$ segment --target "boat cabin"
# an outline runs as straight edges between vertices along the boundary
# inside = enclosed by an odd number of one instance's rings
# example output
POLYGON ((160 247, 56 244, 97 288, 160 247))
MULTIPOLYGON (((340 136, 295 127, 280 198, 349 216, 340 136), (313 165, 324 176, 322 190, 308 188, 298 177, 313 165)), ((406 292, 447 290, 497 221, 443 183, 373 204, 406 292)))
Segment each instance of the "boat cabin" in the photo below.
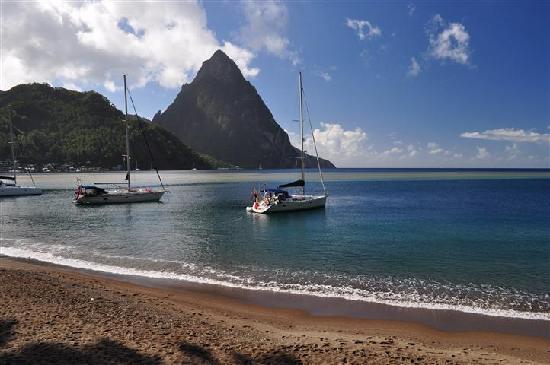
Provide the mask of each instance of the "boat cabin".
POLYGON ((14 177, 10 176, 0 176, 0 187, 5 186, 15 186, 15 181, 14 177))
POLYGON ((97 196, 107 194, 106 190, 102 188, 98 187, 94 185, 79 185, 77 188, 76 194, 78 195, 91 196, 97 196))
POLYGON ((281 189, 264 189, 266 190, 262 190, 263 197, 266 198, 275 199, 278 201, 283 201, 289 198, 290 198, 290 194, 286 191, 281 189))

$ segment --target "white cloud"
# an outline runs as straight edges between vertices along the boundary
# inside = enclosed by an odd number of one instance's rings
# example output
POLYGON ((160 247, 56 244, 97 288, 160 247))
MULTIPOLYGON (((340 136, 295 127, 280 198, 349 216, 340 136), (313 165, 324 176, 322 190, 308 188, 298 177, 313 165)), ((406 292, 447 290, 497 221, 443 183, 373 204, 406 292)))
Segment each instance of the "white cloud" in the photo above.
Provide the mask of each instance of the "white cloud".
POLYGON ((224 42, 222 49, 230 58, 234 60, 241 70, 244 76, 253 77, 257 76, 261 70, 258 68, 248 66, 251 62, 255 55, 250 51, 244 48, 241 48, 229 42, 224 42))
POLYGON ((438 154, 440 154, 444 152, 444 148, 443 150, 437 143, 433 142, 429 142, 427 143, 428 153, 433 155, 438 154))
POLYGON ((490 154, 485 147, 475 147, 477 148, 477 152, 476 157, 478 159, 486 159, 490 157, 490 154))
POLYGON ((429 154, 432 155, 437 156, 435 155, 442 156, 447 156, 445 157, 453 156, 452 152, 443 148, 438 144, 434 142, 428 142, 427 145, 427 149, 429 154))
POLYGON ((512 143, 514 144, 505 147, 505 151, 507 152, 509 161, 510 160, 514 160, 517 159, 521 152, 516 143, 512 143))
MULTIPOLYGON (((361 161, 366 154, 368 154, 371 147, 366 144, 368 137, 366 133, 360 128, 353 130, 345 130, 341 124, 337 123, 321 123, 321 129, 314 129, 313 134, 314 135, 320 157, 327 158, 340 167, 350 166, 359 166, 361 161)), ((314 154, 315 152, 312 136, 304 136, 304 147, 309 154, 314 154)), ((296 133, 285 130, 289 136, 291 143, 296 147, 300 148, 300 138, 296 133)))
POLYGON ((460 135, 461 137, 466 138, 490 140, 500 141, 523 142, 550 142, 550 134, 541 134, 536 132, 530 131, 526 131, 522 129, 506 128, 487 130, 483 132, 465 132, 460 135))
POLYGON ((322 72, 321 71, 320 76, 324 81, 328 82, 332 80, 332 76, 327 72, 322 72))
POLYGON ((358 36, 360 40, 370 39, 381 36, 382 32, 378 26, 372 25, 368 20, 362 20, 352 19, 346 18, 346 25, 350 28, 356 31, 358 36))
POLYGON ((408 70, 407 75, 411 77, 417 77, 421 70, 421 68, 415 57, 411 57, 411 63, 409 66, 408 70))
POLYGON ((409 3, 407 7, 408 9, 408 15, 411 16, 413 15, 416 9, 417 8, 413 5, 415 4, 410 3, 410 5, 409 3))
POLYGON ((198 2, 160 2, 156 3, 136 2, 114 2, 103 0, 91 2, 11 2, 3 4, 3 68, 1 73, 0 88, 7 89, 19 83, 32 82, 53 82, 84 87, 103 85, 110 90, 115 90, 123 73, 128 74, 132 86, 143 86, 149 82, 156 82, 165 87, 178 87, 189 79, 216 50, 220 48, 236 61, 245 76, 253 77, 260 71, 256 68, 250 68, 250 63, 255 56, 252 52, 225 41, 220 41, 208 27, 205 11, 198 2))
MULTIPOLYGON (((375 166, 406 166, 415 160, 418 164, 432 163, 442 159, 447 160, 452 157, 451 152, 444 149, 434 142, 429 142, 427 152, 424 156, 422 147, 412 144, 407 144, 399 140, 393 140, 393 146, 383 149, 377 149, 369 143, 367 133, 360 128, 346 130, 340 123, 321 123, 321 128, 314 130, 314 134, 320 156, 328 159, 340 167, 375 166)), ((314 154, 313 138, 306 136, 304 145, 309 154, 314 154)), ((289 138, 294 146, 299 147, 300 140, 298 135, 294 133, 289 133, 289 138)))
MULTIPOLYGON (((329 159, 339 167, 516 167, 520 166, 529 167, 547 167, 549 159, 547 150, 541 153, 535 150, 542 146, 534 145, 526 146, 524 151, 520 151, 519 144, 512 143, 500 151, 491 152, 485 147, 476 147, 473 153, 446 147, 436 142, 421 143, 408 141, 404 138, 398 138, 394 133, 388 134, 389 140, 375 142, 362 128, 347 129, 341 123, 321 123, 321 127, 314 130, 318 150, 321 157, 329 159), (528 148, 534 148, 535 155, 529 153, 528 148)), ((305 139, 304 145, 307 152, 311 154, 315 153, 312 137, 308 134, 305 139)), ((291 144, 299 148, 300 144, 299 134, 288 132, 291 144)))
POLYGON ((70 90, 81 91, 83 90, 80 87, 73 83, 65 83, 61 86, 63 87, 70 90))
POLYGON ((289 17, 287 8, 281 1, 244 1, 244 15, 246 20, 244 25, 240 30, 238 37, 239 41, 253 50, 258 51, 265 51, 278 57, 289 60, 295 65, 300 63, 300 59, 298 53, 291 49, 289 40, 285 35, 289 17))
POLYGON ((410 144, 407 147, 407 152, 409 157, 413 157, 417 155, 419 152, 415 147, 414 145, 410 144))
POLYGON ((381 154, 386 156, 395 155, 401 154, 404 150, 402 148, 398 147, 391 147, 393 148, 383 151, 381 154))
MULTIPOLYGON (((109 81, 105 81, 103 85, 107 90, 113 93, 118 90, 114 82, 110 80, 109 81)), ((119 89, 123 89, 123 86, 122 88, 119 89)))
MULTIPOLYGON (((332 156, 342 155, 347 156, 354 156, 362 150, 367 139, 367 134, 359 127, 354 130, 345 130, 340 123, 321 123, 321 129, 315 129, 313 132, 318 148, 327 152, 332 156)), ((310 150, 313 146, 313 142, 311 137, 306 138, 305 144, 310 150)))
POLYGON ((447 24, 441 16, 438 14, 433 17, 428 26, 427 31, 429 42, 428 54, 435 59, 444 61, 448 60, 456 62, 467 66, 470 62, 470 55, 469 44, 470 36, 463 24, 459 23, 453 23, 447 24))

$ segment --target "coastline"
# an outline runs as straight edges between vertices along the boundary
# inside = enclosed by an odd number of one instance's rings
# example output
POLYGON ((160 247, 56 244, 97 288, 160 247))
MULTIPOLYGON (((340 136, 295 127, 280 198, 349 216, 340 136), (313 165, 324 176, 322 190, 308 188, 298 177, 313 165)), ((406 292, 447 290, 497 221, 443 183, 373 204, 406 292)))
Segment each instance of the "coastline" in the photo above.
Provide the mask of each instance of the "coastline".
POLYGON ((270 307, 283 307, 302 310, 321 316, 341 316, 381 320, 397 320, 422 324, 435 329, 447 331, 487 331, 539 337, 550 339, 550 332, 548 328, 550 321, 550 312, 520 312, 512 310, 501 310, 418 302, 380 301, 375 298, 369 299, 359 296, 343 296, 312 292, 307 290, 281 289, 276 287, 246 286, 219 279, 206 279, 198 276, 154 270, 150 271, 116 266, 77 259, 72 259, 12 248, 0 247, 0 257, 62 267, 92 275, 115 279, 156 288, 189 289, 197 291, 214 293, 252 304, 270 307))
POLYGON ((83 356, 115 356, 112 347, 135 363, 189 362, 200 363, 340 363, 390 363, 462 363, 483 362, 517 363, 522 360, 537 363, 550 363, 549 326, 540 327, 541 337, 505 333, 512 324, 500 318, 492 318, 500 325, 488 331, 464 330, 465 317, 426 309, 424 315, 435 321, 436 326, 407 320, 387 308, 369 306, 371 317, 366 319, 361 313, 364 309, 351 302, 344 306, 331 300, 310 302, 303 296, 283 295, 215 287, 211 285, 189 284, 99 273, 46 263, 0 256, 0 295, 4 304, 0 310, 0 359, 15 360, 40 355, 44 342, 57 344, 60 360, 68 354, 83 356), (454 322, 461 326, 453 328, 436 328, 438 323, 454 322), (107 343, 110 350, 101 350, 107 343), (396 318, 389 321, 385 316, 396 318))

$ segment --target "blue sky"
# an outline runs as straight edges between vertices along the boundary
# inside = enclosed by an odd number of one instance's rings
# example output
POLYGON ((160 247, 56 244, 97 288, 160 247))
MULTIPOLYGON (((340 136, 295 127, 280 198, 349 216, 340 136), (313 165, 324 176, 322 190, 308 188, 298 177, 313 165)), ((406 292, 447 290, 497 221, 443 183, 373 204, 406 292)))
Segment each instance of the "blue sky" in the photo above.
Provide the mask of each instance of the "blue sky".
MULTIPOLYGON (((292 120, 297 118, 297 70, 304 72, 304 85, 321 155, 334 161, 338 166, 379 167, 550 167, 550 4, 541 1, 473 2, 236 2, 231 1, 136 3, 99 1, 92 3, 3 3, 2 90, 23 82, 39 81, 82 90, 96 89, 121 108, 120 73, 128 73, 139 113, 151 118, 158 109, 163 110, 172 102, 182 83, 191 81, 203 61, 219 47, 234 58, 245 75, 257 89, 278 122, 296 144, 298 127, 292 120)), ((313 152, 310 137, 306 142, 309 151, 313 152)))

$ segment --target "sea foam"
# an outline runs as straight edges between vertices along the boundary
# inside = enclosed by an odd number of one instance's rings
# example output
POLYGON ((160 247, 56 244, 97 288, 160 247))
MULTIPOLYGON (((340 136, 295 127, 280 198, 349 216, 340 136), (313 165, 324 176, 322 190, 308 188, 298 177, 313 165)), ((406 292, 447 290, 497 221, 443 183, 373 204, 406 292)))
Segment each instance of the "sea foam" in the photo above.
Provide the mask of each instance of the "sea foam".
MULTIPOLYGON (((511 309, 493 308, 483 308, 462 304, 421 301, 419 297, 410 294, 388 293, 378 293, 345 285, 336 287, 332 285, 309 283, 305 284, 297 283, 280 283, 274 280, 263 281, 222 272, 210 268, 206 270, 216 278, 200 275, 186 274, 169 271, 148 270, 131 267, 124 267, 75 258, 65 257, 56 253, 46 251, 24 248, 5 246, 0 246, 0 254, 9 257, 30 259, 80 269, 125 276, 172 280, 202 284, 215 285, 234 288, 311 296, 325 298, 338 298, 348 300, 383 304, 400 307, 459 311, 465 313, 521 319, 550 321, 550 313, 544 312, 530 312, 511 309)), ((112 257, 133 259, 132 257, 110 255, 112 257)), ((188 268, 194 268, 194 265, 187 265, 188 268)), ((7 241, 7 239, 0 239, 0 241, 7 241)), ((65 250, 67 246, 60 246, 65 250)), ((155 260, 169 262, 169 260, 155 260)))

